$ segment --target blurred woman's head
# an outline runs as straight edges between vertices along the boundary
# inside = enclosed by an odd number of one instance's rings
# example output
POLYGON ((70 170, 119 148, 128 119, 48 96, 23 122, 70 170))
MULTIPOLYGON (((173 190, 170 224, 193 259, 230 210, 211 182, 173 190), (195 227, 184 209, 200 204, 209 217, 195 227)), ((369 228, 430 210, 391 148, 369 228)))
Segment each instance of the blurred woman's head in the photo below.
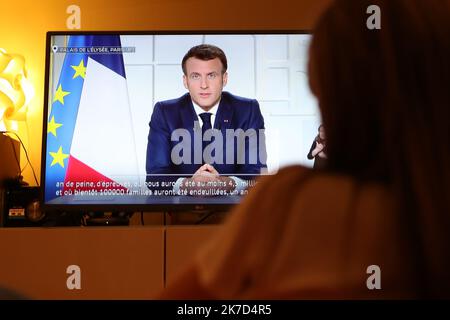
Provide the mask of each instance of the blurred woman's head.
POLYGON ((390 177, 392 159, 402 163, 409 162, 411 153, 429 150, 423 160, 430 166, 436 157, 427 157, 436 152, 436 146, 429 142, 438 137, 443 144, 439 149, 445 149, 447 157, 450 143, 449 125, 450 113, 450 61, 449 1, 433 0, 378 0, 344 1, 336 0, 324 14, 316 26, 311 47, 310 78, 312 90, 318 97, 327 136, 330 168, 364 178, 390 177), (370 15, 366 13, 367 6, 377 4, 381 10, 381 30, 369 30, 365 24, 370 15), (359 142, 346 152, 341 152, 349 141, 359 142), (392 152, 403 148, 404 152, 392 152), (355 164, 354 158, 361 160, 355 164))
MULTIPOLYGON (((385 182, 396 189, 406 229, 427 262, 416 267, 421 275, 436 272, 435 281, 441 281, 441 289, 450 291, 449 268, 450 240, 448 236, 450 225, 450 122, 450 2, 438 0, 366 0, 354 1, 336 0, 324 14, 317 24, 310 50, 310 87, 318 98, 327 137, 328 170, 348 174, 361 181, 374 180, 385 182), (365 23, 370 15, 366 12, 369 5, 378 5, 381 10, 381 29, 370 30, 365 23)), ((426 285, 430 283, 430 279, 425 279, 426 285)))
POLYGON ((324 143, 326 139, 325 133, 325 129, 322 123, 318 128, 318 134, 316 138, 316 141, 320 143, 324 143))

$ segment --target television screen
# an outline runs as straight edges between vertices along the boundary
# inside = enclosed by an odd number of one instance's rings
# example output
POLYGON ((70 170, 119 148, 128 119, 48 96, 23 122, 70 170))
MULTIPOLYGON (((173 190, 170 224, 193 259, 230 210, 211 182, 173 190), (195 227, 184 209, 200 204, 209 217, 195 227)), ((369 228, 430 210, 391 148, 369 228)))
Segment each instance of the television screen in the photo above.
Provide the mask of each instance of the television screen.
POLYGON ((258 181, 259 175, 274 174, 284 166, 299 164, 310 167, 314 164, 307 156, 316 137, 321 120, 316 100, 310 92, 307 75, 308 47, 312 36, 304 32, 236 32, 169 32, 47 32, 42 184, 45 209, 63 209, 100 208, 107 210, 125 208, 150 211, 218 208, 237 204, 258 181))

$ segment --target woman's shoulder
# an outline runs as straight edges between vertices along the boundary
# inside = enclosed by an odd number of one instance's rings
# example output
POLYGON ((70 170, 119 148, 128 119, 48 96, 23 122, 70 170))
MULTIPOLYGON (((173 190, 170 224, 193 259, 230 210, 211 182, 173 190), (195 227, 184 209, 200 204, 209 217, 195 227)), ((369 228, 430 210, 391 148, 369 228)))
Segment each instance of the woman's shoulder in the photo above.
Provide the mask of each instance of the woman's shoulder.
MULTIPOLYGON (((198 256, 197 265, 200 271, 202 283, 212 292, 222 297, 232 296, 237 294, 250 274, 257 279, 264 279, 264 284, 270 284, 271 296, 297 288, 299 295, 306 295, 311 286, 303 279, 330 279, 331 287, 342 288, 342 283, 335 277, 349 261, 358 267, 357 271, 353 270, 349 281, 366 284, 365 271, 375 256, 380 261, 385 261, 383 254, 391 256, 391 252, 385 251, 392 247, 395 231, 387 235, 386 230, 391 230, 392 221, 389 209, 389 194, 382 185, 365 183, 361 184, 349 176, 323 172, 300 166, 292 166, 281 169, 274 175, 263 177, 240 205, 236 207, 225 225, 214 240, 208 243, 198 256), (343 256, 342 251, 349 254, 343 256), (375 253, 370 255, 372 248, 375 253)), ((248 290, 247 295, 259 296, 265 293, 248 290)), ((312 283, 312 287, 326 290, 320 283, 312 283)))
POLYGON ((267 176, 260 180, 260 184, 258 188, 259 199, 264 199, 263 194, 271 194, 269 202, 275 202, 282 205, 291 205, 292 202, 301 203, 306 206, 315 207, 324 205, 333 207, 340 204, 344 205, 351 201, 360 199, 366 202, 379 202, 381 206, 385 205, 390 207, 390 198, 388 186, 374 182, 362 182, 348 175, 316 170, 297 165, 283 168, 274 175, 267 176))
POLYGON ((265 176, 265 177, 259 181, 266 184, 289 187, 288 186, 299 188, 306 184, 314 183, 314 185, 320 184, 329 185, 348 185, 356 182, 356 180, 350 176, 341 174, 337 174, 305 167, 300 165, 294 165, 283 168, 274 174, 265 176))

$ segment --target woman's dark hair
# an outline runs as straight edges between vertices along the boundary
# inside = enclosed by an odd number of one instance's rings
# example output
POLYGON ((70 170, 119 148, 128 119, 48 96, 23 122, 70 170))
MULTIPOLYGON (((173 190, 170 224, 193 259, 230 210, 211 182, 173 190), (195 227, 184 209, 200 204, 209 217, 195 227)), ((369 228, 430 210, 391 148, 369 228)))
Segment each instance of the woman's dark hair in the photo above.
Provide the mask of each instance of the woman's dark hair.
POLYGON ((186 62, 189 58, 193 57, 205 61, 212 60, 218 57, 222 64, 222 74, 226 73, 227 67, 227 59, 225 53, 218 47, 213 45, 207 44, 201 44, 203 45, 198 45, 191 48, 185 55, 182 60, 182 68, 184 75, 187 75, 186 66, 186 62))
POLYGON ((392 188, 398 207, 396 220, 402 227, 398 234, 407 240, 414 260, 412 264, 418 278, 410 281, 416 281, 418 293, 427 296, 450 297, 450 72, 450 2, 437 0, 363 0, 357 1, 335 0, 316 25, 310 51, 310 85, 313 92, 317 95, 327 135, 327 170, 351 175, 360 181, 380 181, 392 188), (369 5, 377 5, 381 10, 381 29, 369 29, 366 24, 370 15, 366 12, 369 5), (347 146, 352 140, 351 149, 347 146))
POLYGON ((318 133, 315 139, 315 141, 316 141, 322 144, 325 143, 325 139, 322 139, 320 136, 320 129, 325 127, 324 126, 322 123, 321 125, 319 125, 318 129, 318 133))

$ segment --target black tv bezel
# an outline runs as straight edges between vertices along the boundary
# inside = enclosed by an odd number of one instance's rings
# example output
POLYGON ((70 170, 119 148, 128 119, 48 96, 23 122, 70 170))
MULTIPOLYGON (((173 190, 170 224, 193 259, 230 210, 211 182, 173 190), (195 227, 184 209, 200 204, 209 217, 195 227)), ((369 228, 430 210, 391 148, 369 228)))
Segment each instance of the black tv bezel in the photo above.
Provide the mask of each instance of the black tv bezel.
POLYGON ((312 32, 307 30, 285 30, 281 29, 271 30, 264 29, 250 30, 148 30, 96 31, 92 30, 74 31, 47 31, 46 35, 45 56, 44 94, 43 117, 42 147, 41 154, 41 205, 44 212, 53 212, 57 211, 64 212, 87 211, 120 212, 126 211, 133 212, 166 212, 209 211, 214 212, 219 211, 221 212, 230 210, 236 204, 206 204, 202 202, 186 204, 49 204, 45 202, 46 153, 47 139, 48 106, 49 90, 49 74, 51 50, 51 37, 58 35, 70 36, 73 35, 279 35, 300 34, 312 35, 312 32))

